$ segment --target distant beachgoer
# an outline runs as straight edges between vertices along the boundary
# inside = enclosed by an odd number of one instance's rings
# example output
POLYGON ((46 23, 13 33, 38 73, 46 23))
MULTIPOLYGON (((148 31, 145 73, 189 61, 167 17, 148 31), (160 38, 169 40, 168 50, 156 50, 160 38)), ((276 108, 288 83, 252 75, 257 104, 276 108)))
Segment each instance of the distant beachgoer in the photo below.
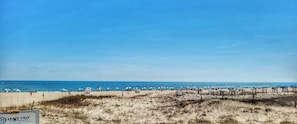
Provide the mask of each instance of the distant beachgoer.
POLYGON ((122 93, 122 98, 124 94, 123 95, 123 90, 122 93))
POLYGON ((42 95, 43 97, 44 100, 44 91, 42 95))

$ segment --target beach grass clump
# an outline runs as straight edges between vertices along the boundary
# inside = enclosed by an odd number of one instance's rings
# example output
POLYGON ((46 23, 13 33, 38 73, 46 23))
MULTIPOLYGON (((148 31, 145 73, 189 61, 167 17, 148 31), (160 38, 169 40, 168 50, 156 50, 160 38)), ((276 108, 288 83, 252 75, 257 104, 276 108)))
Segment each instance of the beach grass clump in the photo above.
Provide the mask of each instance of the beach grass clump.
POLYGON ((272 98, 255 99, 257 100, 250 99, 240 100, 242 102, 246 103, 250 103, 260 105, 275 106, 282 106, 295 107, 295 101, 293 101, 297 99, 297 95, 291 95, 289 96, 282 97, 272 98))
POLYGON ((105 109, 105 112, 109 114, 113 114, 113 112, 111 108, 107 108, 109 109, 105 109))
POLYGON ((25 105, 21 106, 14 106, 4 107, 0 107, 0 112, 13 112, 16 111, 14 112, 25 110, 30 110, 31 109, 31 105, 25 105))
POLYGON ((88 117, 85 115, 81 113, 83 112, 76 112, 78 111, 74 112, 70 115, 74 118, 77 119, 79 119, 85 123, 90 123, 88 121, 88 117))
POLYGON ((87 97, 83 95, 79 95, 77 96, 72 96, 66 97, 51 101, 47 101, 40 103, 43 105, 52 105, 62 107, 67 105, 68 106, 77 107, 82 106, 86 106, 90 104, 91 103, 85 102, 84 101, 86 98, 87 97))
POLYGON ((282 124, 296 124, 294 122, 290 122, 290 121, 285 120, 279 123, 282 124))
POLYGON ((117 119, 114 119, 110 121, 113 123, 121 123, 121 120, 117 119))
POLYGON ((66 106, 69 107, 75 107, 86 106, 90 105, 90 102, 86 101, 86 99, 96 99, 111 98, 116 96, 88 96, 82 95, 78 95, 76 96, 70 96, 61 98, 56 100, 41 102, 42 105, 52 105, 62 107, 66 106))
POLYGON ((211 124, 213 123, 209 120, 201 118, 197 119, 193 119, 188 121, 189 124, 211 124))
POLYGON ((221 119, 220 123, 225 124, 239 124, 239 122, 237 120, 233 119, 231 115, 227 116, 224 116, 220 117, 221 119))
POLYGON ((270 108, 265 108, 265 112, 267 112, 267 113, 272 111, 272 109, 270 108))

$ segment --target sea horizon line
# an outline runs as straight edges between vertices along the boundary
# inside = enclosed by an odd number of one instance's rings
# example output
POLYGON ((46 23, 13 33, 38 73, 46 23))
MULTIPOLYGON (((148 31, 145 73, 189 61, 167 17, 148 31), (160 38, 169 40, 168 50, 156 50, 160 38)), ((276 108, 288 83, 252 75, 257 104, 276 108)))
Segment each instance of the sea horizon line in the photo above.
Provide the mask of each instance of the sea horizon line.
POLYGON ((1 82, 6 81, 30 81, 35 82, 40 81, 57 82, 152 82, 150 83, 157 82, 165 82, 163 83, 170 82, 168 83, 172 82, 189 83, 297 83, 297 80, 296 82, 292 81, 160 81, 156 80, 152 81, 144 80, 13 80, 15 79, 4 80, 0 79, 1 82))

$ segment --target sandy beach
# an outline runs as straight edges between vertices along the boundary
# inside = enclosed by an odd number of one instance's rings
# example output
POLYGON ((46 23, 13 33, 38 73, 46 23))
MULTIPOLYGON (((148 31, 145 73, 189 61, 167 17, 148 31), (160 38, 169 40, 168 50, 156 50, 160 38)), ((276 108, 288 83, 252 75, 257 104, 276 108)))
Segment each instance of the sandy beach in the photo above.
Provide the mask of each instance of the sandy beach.
POLYGON ((136 93, 133 91, 106 91, 104 92, 92 92, 88 94, 87 94, 84 92, 32 92, 34 93, 26 92, 21 92, 15 93, 17 92, 0 93, 0 107, 20 106, 28 104, 32 104, 33 102, 37 103, 38 102, 54 100, 61 98, 70 96, 83 95, 105 96, 109 96, 126 97, 133 97, 138 95, 142 95, 150 93, 161 94, 166 94, 174 91, 141 91, 140 93, 136 93))
POLYGON ((235 95, 225 94, 220 94, 215 90, 210 91, 206 90, 199 92, 195 90, 173 91, 140 91, 140 94, 133 91, 124 91, 92 92, 88 95, 83 92, 51 92, 23 93, 0 93, 0 112, 18 110, 29 108, 34 101, 33 109, 40 109, 41 113, 41 124, 64 123, 88 123, 92 124, 97 123, 191 123, 214 124, 219 123, 242 124, 260 124, 264 123, 271 124, 293 124, 297 122, 297 109, 295 105, 297 100, 297 95, 293 92, 284 92, 280 91, 276 93, 269 88, 267 93, 261 90, 253 97, 250 90, 246 89, 244 93, 237 91, 235 95))
MULTIPOLYGON (((84 92, 45 92, 41 91, 37 92, 10 92, 6 93, 4 92, 0 92, 0 107, 19 106, 25 105, 27 104, 31 104, 34 102, 38 102, 54 100, 61 98, 70 96, 83 95, 105 96, 108 95, 108 96, 127 97, 132 97, 147 94, 149 93, 157 95, 161 94, 176 93, 176 91, 174 90, 146 90, 144 91, 139 92, 141 93, 136 93, 133 91, 105 91, 101 92, 95 91, 91 92, 88 94, 84 92)), ((296 88, 294 89, 291 88, 285 89, 278 88, 277 90, 273 90, 272 88, 265 88, 267 89, 261 88, 254 89, 250 88, 246 88, 242 89, 237 89, 231 90, 223 89, 225 90, 207 89, 200 89, 200 91, 196 91, 199 89, 191 90, 185 90, 181 92, 183 93, 187 92, 196 93, 202 95, 206 98, 218 98, 221 96, 225 97, 223 98, 240 99, 245 99, 250 98, 252 97, 251 93, 260 93, 260 97, 267 97, 269 98, 277 96, 283 94, 287 94, 290 92, 297 92, 296 88)))

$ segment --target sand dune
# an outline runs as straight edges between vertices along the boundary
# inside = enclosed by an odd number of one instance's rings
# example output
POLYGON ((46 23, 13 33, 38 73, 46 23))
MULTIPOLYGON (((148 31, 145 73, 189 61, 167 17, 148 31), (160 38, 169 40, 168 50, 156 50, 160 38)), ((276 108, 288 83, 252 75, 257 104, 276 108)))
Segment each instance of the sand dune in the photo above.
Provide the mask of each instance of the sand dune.
MULTIPOLYGON (((97 123, 176 123, 193 123, 214 124, 218 123, 227 124, 251 124, 249 123, 256 124, 278 124, 280 123, 293 124, 297 122, 297 110, 293 101, 297 101, 297 95, 294 93, 267 93, 261 93, 257 94, 256 98, 252 98, 252 95, 225 96, 207 95, 201 95, 194 91, 182 91, 179 95, 174 91, 151 91, 136 93, 132 91, 128 92, 124 92, 123 97, 121 91, 116 92, 101 92, 83 95, 85 93, 69 93, 71 94, 57 92, 55 93, 47 93, 48 97, 43 102, 39 102, 33 107, 41 110, 41 123, 45 124, 60 123, 88 123, 92 124, 97 123), (52 94, 56 94, 55 98, 59 97, 61 99, 49 100, 54 98, 52 94)), ((11 108, 1 107, 0 111, 5 111, 14 109, 18 109, 30 106, 30 105, 21 107, 9 107, 11 108)), ((35 96, 39 97, 40 93, 36 93, 35 96)), ((20 95, 29 95, 27 94, 17 94, 20 95)), ((37 99, 32 98, 31 100, 35 100, 37 99)))

